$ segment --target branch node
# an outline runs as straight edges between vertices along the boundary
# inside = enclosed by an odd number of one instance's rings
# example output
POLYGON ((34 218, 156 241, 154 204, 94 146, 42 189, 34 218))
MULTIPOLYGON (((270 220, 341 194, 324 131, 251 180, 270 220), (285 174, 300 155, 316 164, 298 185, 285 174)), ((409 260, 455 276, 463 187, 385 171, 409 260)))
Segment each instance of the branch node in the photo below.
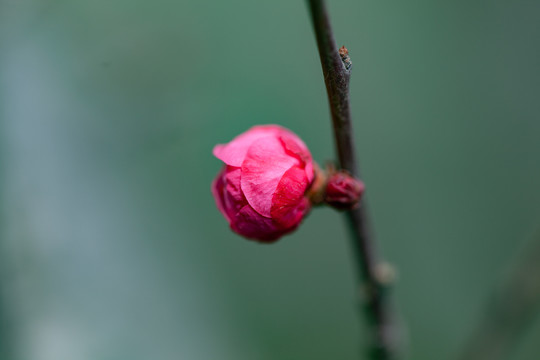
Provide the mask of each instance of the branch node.
POLYGON ((352 66, 352 62, 349 55, 348 49, 344 46, 342 46, 339 50, 339 54, 344 65, 346 69, 346 70, 350 70, 350 69, 352 66))
POLYGON ((397 273, 394 267, 389 263, 384 261, 377 264, 375 270, 375 276, 377 280, 382 286, 387 287, 391 285, 396 281, 397 277, 397 273))

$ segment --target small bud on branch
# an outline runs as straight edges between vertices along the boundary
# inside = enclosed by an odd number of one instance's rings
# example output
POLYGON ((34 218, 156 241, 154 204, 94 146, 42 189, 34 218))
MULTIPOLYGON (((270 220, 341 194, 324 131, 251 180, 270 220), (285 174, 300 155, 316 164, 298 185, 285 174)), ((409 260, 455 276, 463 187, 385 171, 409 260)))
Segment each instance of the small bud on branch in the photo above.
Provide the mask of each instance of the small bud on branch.
POLYGON ((324 200, 328 205, 340 210, 350 210, 356 208, 358 205, 365 188, 364 183, 358 179, 355 178, 345 171, 341 171, 331 174, 327 182, 324 200))

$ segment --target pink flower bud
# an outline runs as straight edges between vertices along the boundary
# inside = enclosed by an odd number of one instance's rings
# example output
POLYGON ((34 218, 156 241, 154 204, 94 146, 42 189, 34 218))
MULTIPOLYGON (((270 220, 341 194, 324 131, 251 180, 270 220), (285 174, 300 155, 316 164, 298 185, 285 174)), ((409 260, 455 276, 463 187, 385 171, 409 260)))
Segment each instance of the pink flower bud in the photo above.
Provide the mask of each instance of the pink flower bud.
POLYGON ((229 223, 232 230, 243 236, 263 242, 273 242, 283 235, 292 231, 297 227, 309 210, 311 204, 304 194, 314 179, 313 161, 310 153, 303 141, 290 131, 276 125, 255 126, 226 144, 215 146, 212 153, 226 164, 212 184, 212 191, 218 208, 229 223))
POLYGON ((358 204, 365 187, 362 181, 356 179, 347 173, 342 171, 331 175, 327 183, 325 195, 325 202, 338 209, 352 209, 358 204))

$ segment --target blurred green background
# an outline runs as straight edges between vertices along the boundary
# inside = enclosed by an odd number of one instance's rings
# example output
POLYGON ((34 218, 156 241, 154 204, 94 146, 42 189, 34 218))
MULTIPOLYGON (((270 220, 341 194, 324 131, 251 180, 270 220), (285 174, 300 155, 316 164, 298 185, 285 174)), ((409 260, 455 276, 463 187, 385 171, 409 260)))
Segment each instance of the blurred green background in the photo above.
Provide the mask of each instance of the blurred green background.
MULTIPOLYGON (((0 358, 12 360, 55 360, 358 359, 367 335, 359 322, 352 257, 340 213, 316 208, 296 233, 269 247, 249 242, 231 233, 210 196, 209 185, 221 166, 210 150, 255 124, 276 123, 292 129, 303 138, 320 164, 334 155, 325 90, 312 29, 304 1, 0 0, 0 358)), ((328 1, 338 43, 348 46, 353 61, 352 102, 357 148, 375 227, 384 257, 399 269, 399 280, 393 295, 406 327, 408 359, 456 359, 505 265, 532 233, 540 218, 540 1, 328 1)), ((537 359, 540 353, 540 320, 535 318, 510 359, 537 359)))

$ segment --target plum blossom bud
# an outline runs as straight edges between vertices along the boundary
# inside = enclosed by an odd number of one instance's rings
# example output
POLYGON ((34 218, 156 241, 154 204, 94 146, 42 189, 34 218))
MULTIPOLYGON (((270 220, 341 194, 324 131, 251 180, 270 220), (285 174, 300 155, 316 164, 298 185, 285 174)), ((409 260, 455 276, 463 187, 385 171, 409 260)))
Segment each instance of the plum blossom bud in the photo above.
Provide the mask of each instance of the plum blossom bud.
POLYGON ((339 171, 331 175, 328 180, 325 193, 325 202, 335 208, 340 209, 351 209, 357 206, 364 191, 365 187, 363 182, 353 177, 349 174, 343 171, 339 171))
POLYGON ((283 235, 295 230, 310 209, 310 203, 305 194, 314 179, 313 161, 310 152, 302 140, 289 130, 276 125, 254 126, 227 144, 215 146, 212 153, 226 164, 212 184, 212 192, 218 208, 228 222, 232 230, 245 237, 263 242, 273 242, 283 235))

